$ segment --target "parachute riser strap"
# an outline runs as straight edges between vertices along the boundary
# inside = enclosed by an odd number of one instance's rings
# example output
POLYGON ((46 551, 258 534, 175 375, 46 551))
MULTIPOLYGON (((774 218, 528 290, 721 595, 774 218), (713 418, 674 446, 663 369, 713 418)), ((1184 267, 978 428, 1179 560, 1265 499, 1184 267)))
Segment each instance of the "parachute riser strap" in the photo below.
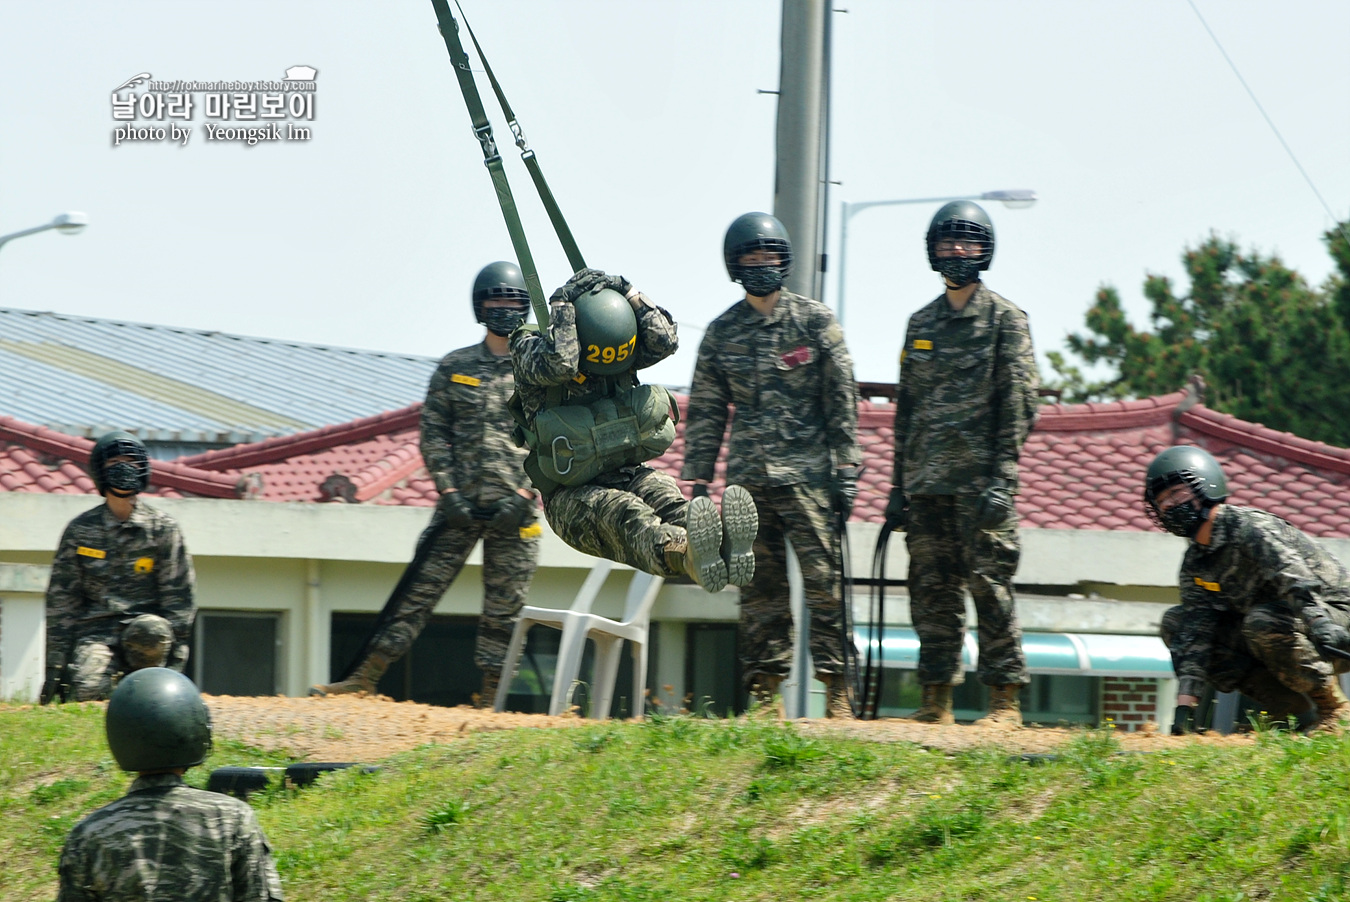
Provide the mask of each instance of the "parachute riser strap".
POLYGON ((526 166, 570 264, 574 272, 586 268, 586 264, 553 194, 544 177, 535 153, 529 146, 516 116, 505 96, 461 6, 460 15, 492 86, 526 166))
POLYGON ((484 163, 491 175, 508 232, 520 266, 537 320, 542 330, 549 327, 548 308, 515 203, 489 123, 475 84, 466 53, 459 39, 458 27, 446 0, 431 0, 472 124, 475 137, 480 144, 484 155, 484 163))

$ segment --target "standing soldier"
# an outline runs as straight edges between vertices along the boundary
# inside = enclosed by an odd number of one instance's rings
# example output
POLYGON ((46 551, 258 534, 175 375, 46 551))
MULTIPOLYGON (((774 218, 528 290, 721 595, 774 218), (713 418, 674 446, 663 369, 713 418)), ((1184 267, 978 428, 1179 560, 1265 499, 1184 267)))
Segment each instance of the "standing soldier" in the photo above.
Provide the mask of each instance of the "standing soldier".
POLYGON ((284 896, 268 843, 249 804, 229 796, 184 786, 183 773, 204 761, 212 745, 209 712, 195 686, 183 675, 159 667, 136 671, 118 684, 108 704, 105 719, 107 741, 117 765, 138 775, 125 796, 91 813, 70 831, 59 859, 59 902, 114 902, 170 898, 184 902, 280 902, 284 896))
POLYGON ((945 292, 910 318, 903 347, 896 409, 893 484, 886 513, 888 529, 906 528, 910 563, 908 581, 912 620, 920 641, 918 674, 923 702, 912 718, 925 723, 953 723, 952 688, 964 680, 961 657, 965 626, 965 590, 969 586, 979 622, 978 678, 990 688, 989 714, 976 723, 1010 729, 1021 725, 1019 691, 1029 680, 1011 583, 1020 557, 1015 505, 1020 450, 1036 418, 1038 377, 1026 313, 983 285, 979 273, 988 269, 994 252, 994 229, 984 209, 966 200, 945 204, 934 217, 926 234, 929 265, 944 278, 945 292))
POLYGON ((687 576, 710 593, 748 583, 755 570, 753 544, 758 523, 753 502, 742 488, 728 487, 720 513, 709 497, 686 501, 674 479, 642 464, 664 452, 674 439, 678 407, 664 387, 640 384, 635 373, 673 354, 678 345, 674 319, 623 278, 584 268, 552 295, 549 333, 521 329, 511 337, 518 395, 515 403, 521 441, 531 450, 524 466, 543 496, 545 514, 553 530, 572 548, 666 578, 687 576))
POLYGON ((1222 691, 1238 690, 1255 699, 1276 722, 1299 716, 1319 731, 1339 731, 1350 716, 1350 704, 1341 690, 1335 673, 1346 670, 1350 643, 1350 576, 1343 565, 1303 533, 1279 517, 1259 510, 1225 504, 1228 494, 1225 476, 1215 458, 1200 448, 1176 445, 1161 452, 1149 466, 1145 479, 1146 512, 1158 527, 1190 541, 1180 571, 1181 604, 1168 609, 1161 621, 1161 635, 1172 656, 1174 670, 1179 680, 1177 732, 1184 731, 1206 683, 1222 691))
POLYGON ((472 302, 476 320, 487 328, 483 342, 450 352, 442 359, 432 377, 421 415, 420 453, 440 495, 430 522, 419 538, 415 554, 386 603, 354 664, 340 682, 312 687, 311 696, 374 691, 387 668, 409 651, 480 538, 483 542, 484 601, 475 643, 475 662, 484 673, 477 704, 492 706, 512 629, 512 619, 521 609, 537 566, 540 528, 536 520, 536 499, 522 466, 524 455, 514 444, 507 402, 515 388, 507 337, 528 318, 528 293, 519 268, 511 262, 495 262, 481 269, 473 283, 472 302))
POLYGON ((700 346, 690 395, 683 479, 694 481, 693 495, 707 495, 732 403, 736 406, 728 448, 727 479, 745 485, 756 502, 761 528, 755 546, 756 574, 742 593, 738 651, 746 686, 766 701, 776 693, 791 664, 792 640, 785 539, 790 540, 801 565, 805 600, 810 613, 810 646, 815 674, 827 687, 826 716, 851 717, 845 683, 842 622, 838 514, 847 520, 856 497, 861 455, 856 439, 857 387, 840 325, 825 305, 781 288, 793 262, 790 239, 783 225, 770 214, 749 212, 733 221, 724 238, 724 259, 730 278, 744 286, 745 296, 710 324, 700 346))
POLYGON ((90 454, 89 473, 104 503, 76 517, 66 527, 53 560, 46 600, 46 676, 41 701, 107 699, 120 675, 148 667, 165 666, 181 672, 188 658, 190 633, 195 616, 193 565, 176 522, 137 497, 149 487, 151 468, 144 444, 133 436, 120 430, 99 437, 90 454))

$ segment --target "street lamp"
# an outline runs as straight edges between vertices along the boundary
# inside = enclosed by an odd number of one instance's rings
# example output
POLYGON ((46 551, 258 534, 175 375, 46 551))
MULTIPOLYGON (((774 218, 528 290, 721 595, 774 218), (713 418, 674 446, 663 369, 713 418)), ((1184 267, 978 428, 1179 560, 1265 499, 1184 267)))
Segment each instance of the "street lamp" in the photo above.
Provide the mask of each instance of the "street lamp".
POLYGON ((1019 209, 1031 206, 1037 199, 1036 191, 1025 189, 1006 189, 989 191, 975 195, 853 202, 842 201, 839 258, 839 290, 836 314, 839 323, 843 325, 846 276, 846 251, 849 219, 866 208, 881 206, 942 203, 961 200, 997 201, 1012 209, 1019 209))
POLYGON ((49 223, 36 227, 11 233, 6 235, 0 235, 0 249, 10 240, 52 229, 56 230, 62 234, 71 235, 80 233, 88 224, 88 216, 82 212, 67 212, 57 216, 49 223))

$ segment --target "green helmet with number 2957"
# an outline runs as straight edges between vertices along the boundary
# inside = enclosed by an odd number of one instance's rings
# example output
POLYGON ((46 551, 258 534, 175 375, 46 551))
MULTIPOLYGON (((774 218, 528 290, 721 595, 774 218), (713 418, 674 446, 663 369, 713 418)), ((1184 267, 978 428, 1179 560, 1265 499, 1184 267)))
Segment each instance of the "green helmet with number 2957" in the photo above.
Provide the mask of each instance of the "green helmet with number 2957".
POLYGON ((632 307, 622 294, 610 288, 601 288, 590 292, 575 300, 576 324, 580 355, 579 368, 589 375, 617 375, 627 371, 634 365, 637 336, 637 319, 632 307))

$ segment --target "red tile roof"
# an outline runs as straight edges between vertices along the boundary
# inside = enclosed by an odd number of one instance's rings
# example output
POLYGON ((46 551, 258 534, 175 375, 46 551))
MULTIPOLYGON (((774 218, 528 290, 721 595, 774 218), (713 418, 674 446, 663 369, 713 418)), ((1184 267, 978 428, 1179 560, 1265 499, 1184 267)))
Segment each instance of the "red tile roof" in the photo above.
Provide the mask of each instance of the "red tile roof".
MULTIPOLYGON (((1133 401, 1046 406, 1022 453, 1019 510, 1025 525, 1034 527, 1142 531, 1152 530, 1141 506, 1142 475, 1156 452, 1172 444, 1195 444, 1212 452, 1225 468, 1233 502, 1271 510, 1312 535, 1350 537, 1350 451, 1314 442, 1209 410, 1185 392, 1133 401)), ((342 425, 154 464, 154 493, 163 496, 249 497, 272 501, 340 501, 394 505, 432 506, 436 495, 417 448, 419 404, 342 425)), ((92 443, 0 416, 0 491, 90 493, 92 485, 82 468, 92 443)), ((860 436, 866 468, 854 520, 881 522, 890 486, 893 406, 864 400, 860 407, 860 436)), ((651 465, 677 477, 684 447, 682 424, 673 446, 651 465)), ((718 462, 718 482, 724 477, 724 462, 718 462)))

